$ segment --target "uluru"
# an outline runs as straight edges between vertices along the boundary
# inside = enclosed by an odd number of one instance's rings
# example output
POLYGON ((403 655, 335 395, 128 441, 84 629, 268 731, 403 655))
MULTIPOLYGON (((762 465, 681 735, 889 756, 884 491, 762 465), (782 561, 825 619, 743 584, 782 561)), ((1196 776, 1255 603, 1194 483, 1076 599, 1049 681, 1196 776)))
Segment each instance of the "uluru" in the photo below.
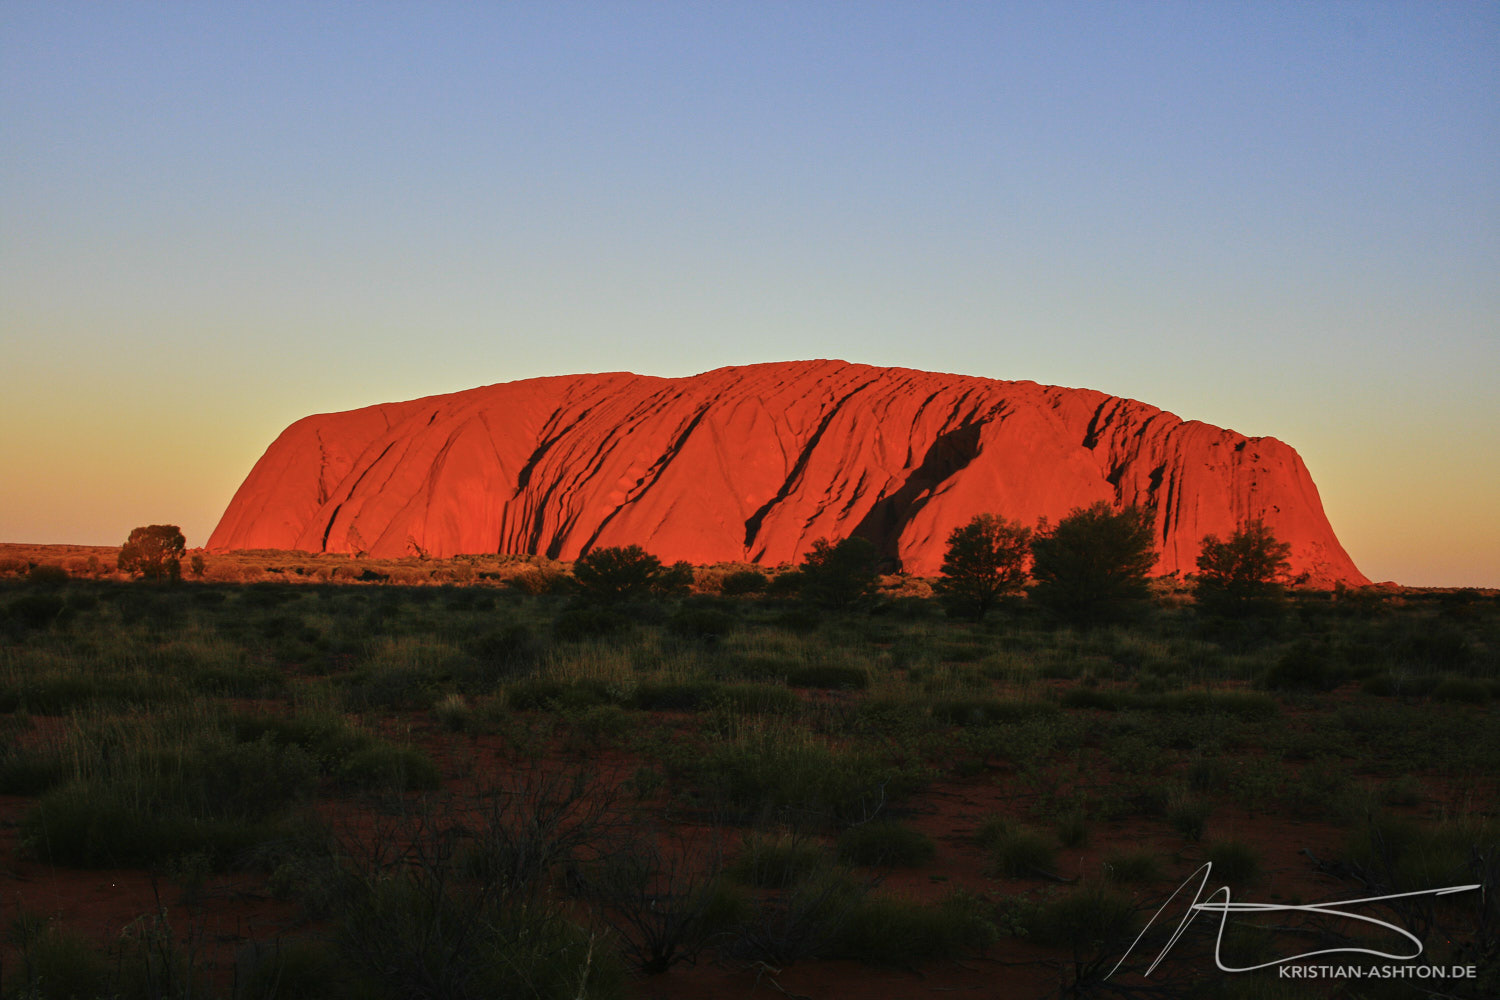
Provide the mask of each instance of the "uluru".
POLYGON ((616 373, 537 378, 299 419, 278 436, 246 477, 208 541, 210 550, 279 549, 395 557, 483 553, 536 554, 567 560, 599 547, 639 544, 667 562, 793 564, 820 538, 868 537, 905 573, 937 575, 951 529, 987 511, 1031 525, 1100 500, 1153 512, 1159 558, 1154 573, 1192 572, 1203 535, 1227 535, 1256 517, 1291 546, 1291 571, 1313 586, 1367 583, 1332 532, 1313 481, 1296 451, 1273 437, 1249 437, 1099 391, 821 360, 728 367, 680 379, 616 373))

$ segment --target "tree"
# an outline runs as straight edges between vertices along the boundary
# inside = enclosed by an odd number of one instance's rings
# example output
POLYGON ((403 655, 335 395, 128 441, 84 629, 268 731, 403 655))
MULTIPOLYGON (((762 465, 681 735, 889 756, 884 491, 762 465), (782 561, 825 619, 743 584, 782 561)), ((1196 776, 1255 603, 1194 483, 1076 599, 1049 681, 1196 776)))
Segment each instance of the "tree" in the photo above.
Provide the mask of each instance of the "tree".
POLYGON ((664 568, 658 558, 645 551, 640 545, 632 545, 624 547, 609 547, 594 550, 580 557, 574 564, 573 574, 585 596, 601 603, 611 603, 643 597, 652 593, 673 589, 681 585, 680 565, 669 570, 664 568))
POLYGON ((185 551, 185 538, 177 525, 151 525, 133 528, 118 557, 117 566, 123 572, 138 573, 159 581, 164 575, 171 579, 179 579, 181 569, 181 557, 185 551))
POLYGON ((850 537, 835 543, 825 538, 817 539, 805 556, 800 571, 800 592, 803 597, 822 606, 835 609, 848 608, 874 592, 878 577, 878 562, 875 547, 869 540, 859 537, 850 537))
POLYGON ((1150 512, 1134 507, 1117 510, 1102 500, 1089 507, 1075 509, 1053 527, 1042 521, 1032 542, 1033 561, 1031 598, 1061 617, 1085 626, 1124 618, 1135 605, 1149 597, 1147 574, 1156 561, 1150 512))
POLYGON ((1290 574, 1290 544, 1279 541, 1261 519, 1253 519, 1242 525, 1226 542, 1211 533, 1202 539, 1197 565, 1196 595, 1200 606, 1208 611, 1245 612, 1271 607, 1282 596, 1284 583, 1290 574))
POLYGON ((1026 561, 1030 553, 1032 530, 993 514, 976 515, 967 525, 953 529, 948 539, 948 547, 941 570, 942 576, 938 589, 944 604, 950 614, 968 616, 978 621, 1005 596, 1020 591, 1026 582, 1026 561))

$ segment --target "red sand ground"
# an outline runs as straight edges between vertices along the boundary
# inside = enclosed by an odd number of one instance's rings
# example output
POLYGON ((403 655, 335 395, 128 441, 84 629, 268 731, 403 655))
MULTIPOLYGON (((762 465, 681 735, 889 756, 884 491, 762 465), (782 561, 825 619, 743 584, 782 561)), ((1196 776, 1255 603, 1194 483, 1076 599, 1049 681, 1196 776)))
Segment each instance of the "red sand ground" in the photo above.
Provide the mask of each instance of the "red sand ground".
MULTIPOLYGON (((250 942, 319 930, 303 924, 294 905, 272 900, 254 876, 209 876, 198 901, 184 900, 181 885, 137 871, 79 871, 39 864, 18 850, 16 824, 31 800, 0 796, 0 874, 7 884, 3 898, 6 919, 24 909, 82 932, 104 944, 118 940, 122 929, 164 910, 177 937, 221 986, 229 984, 235 953, 250 942)), ((635 994, 653 1000, 791 996, 885 1000, 947 994, 1022 998, 1047 996, 1059 987, 1061 955, 1006 937, 985 957, 933 963, 918 969, 881 969, 849 962, 803 961, 783 969, 701 963, 637 981, 635 994)), ((968 778, 939 780, 907 804, 906 820, 938 843, 937 861, 921 868, 886 873, 883 888, 929 901, 959 887, 993 899, 1048 891, 1048 882, 995 877, 986 874, 984 853, 972 839, 981 820, 995 814, 1025 818, 1033 795, 1002 766, 968 778)), ((1315 872, 1303 849, 1325 857, 1337 855, 1348 833, 1334 826, 1220 807, 1210 819, 1204 841, 1230 836, 1254 844, 1263 852, 1265 879, 1244 897, 1260 901, 1330 899, 1350 888, 1315 872)), ((1065 878, 1100 878, 1103 858, 1113 851, 1151 847, 1168 863, 1170 879, 1139 890, 1142 896, 1163 894, 1201 862, 1201 852, 1160 821, 1133 819, 1095 825, 1086 847, 1059 853, 1059 874, 1065 878)), ((460 797, 488 785, 496 774, 513 766, 513 753, 501 737, 451 734, 423 716, 386 718, 382 726, 416 741, 434 755, 444 771, 444 790, 460 797)), ((640 762, 611 749, 585 755, 558 748, 547 758, 562 766, 589 766, 621 780, 640 762)), ((379 822, 372 812, 349 801, 334 800, 320 806, 339 829, 372 829, 379 822)), ((15 948, 7 944, 3 958, 14 963, 15 948)))

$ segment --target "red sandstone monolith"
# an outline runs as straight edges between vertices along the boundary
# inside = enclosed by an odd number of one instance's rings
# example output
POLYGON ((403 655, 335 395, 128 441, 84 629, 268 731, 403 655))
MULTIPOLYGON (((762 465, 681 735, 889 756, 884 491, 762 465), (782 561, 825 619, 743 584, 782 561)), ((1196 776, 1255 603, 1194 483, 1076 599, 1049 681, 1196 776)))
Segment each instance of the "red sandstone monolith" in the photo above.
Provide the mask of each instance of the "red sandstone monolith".
POLYGON ((951 529, 986 511, 1031 524, 1101 500, 1153 511, 1159 557, 1155 573, 1191 572, 1204 534, 1226 535, 1257 517, 1291 547, 1291 568, 1313 585, 1367 583, 1334 536, 1309 473, 1294 450, 1276 439, 1245 436, 1097 391, 825 361, 733 366, 678 380, 619 373, 532 379, 298 420, 283 432, 249 473, 208 542, 211 549, 289 549, 391 556, 531 552, 567 560, 600 546, 640 544, 665 561, 797 563, 815 539, 865 535, 911 574, 936 575, 951 529))

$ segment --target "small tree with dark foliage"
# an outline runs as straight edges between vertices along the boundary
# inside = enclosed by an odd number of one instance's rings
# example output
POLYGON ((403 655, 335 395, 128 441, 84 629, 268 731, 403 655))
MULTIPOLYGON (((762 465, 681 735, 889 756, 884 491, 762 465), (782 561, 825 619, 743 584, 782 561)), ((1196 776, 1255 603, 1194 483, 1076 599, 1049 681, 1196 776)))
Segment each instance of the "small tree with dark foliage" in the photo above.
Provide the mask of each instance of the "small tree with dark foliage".
POLYGON ((174 580, 180 578, 181 558, 185 551, 185 538, 177 525, 150 525, 134 528, 119 553, 117 564, 119 571, 141 574, 156 580, 166 577, 174 580))
POLYGON ((878 558, 873 542, 860 537, 850 537, 835 543, 825 538, 815 540, 800 569, 800 592, 802 597, 824 607, 835 609, 849 608, 874 592, 878 578, 878 558))
POLYGON ((938 589, 944 605, 950 614, 980 620, 1007 595, 1020 592, 1026 581, 1026 561, 1030 553, 1032 530, 993 514, 979 514, 966 525, 954 529, 948 539, 948 547, 941 570, 942 576, 938 589))
MULTIPOLYGON (((669 569, 663 567, 659 559, 635 544, 628 546, 596 549, 580 557, 574 564, 573 574, 584 596, 594 602, 608 604, 645 597, 654 593, 670 592, 686 588, 683 579, 683 564, 678 564, 669 569)), ((686 567, 687 582, 691 582, 691 567, 686 567)))
POLYGON ((1133 507, 1118 510, 1102 500, 1089 507, 1075 509, 1053 527, 1043 519, 1032 542, 1034 584, 1029 594, 1036 602, 1069 622, 1089 626, 1123 619, 1150 595, 1146 577, 1157 558, 1153 542, 1152 518, 1148 511, 1133 507))
POLYGON ((1204 536, 1197 562, 1196 596, 1200 606, 1206 610, 1230 613, 1244 613, 1273 607, 1283 594, 1283 586, 1290 573, 1290 543, 1280 542, 1260 518, 1243 524, 1226 542, 1212 534, 1204 536))

